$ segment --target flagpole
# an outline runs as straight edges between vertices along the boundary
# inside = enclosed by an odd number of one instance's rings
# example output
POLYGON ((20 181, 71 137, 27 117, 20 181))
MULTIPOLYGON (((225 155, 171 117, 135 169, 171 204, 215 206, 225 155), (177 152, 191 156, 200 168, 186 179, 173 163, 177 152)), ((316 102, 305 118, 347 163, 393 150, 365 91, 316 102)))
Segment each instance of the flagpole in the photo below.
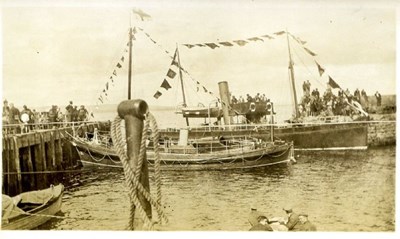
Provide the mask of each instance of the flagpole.
POLYGON ((131 98, 131 87, 132 69, 132 34, 132 11, 130 14, 130 20, 129 37, 129 55, 128 72, 128 100, 132 99, 131 98))
POLYGON ((299 118, 299 112, 297 100, 296 87, 295 89, 294 75, 293 62, 292 60, 290 46, 289 41, 288 32, 286 29, 287 41, 289 56, 289 62, 290 78, 292 86, 293 94, 294 98, 295 110, 295 117, 298 118, 299 118))
MULTIPOLYGON (((185 94, 183 82, 182 70, 181 66, 179 53, 178 49, 178 45, 176 43, 176 55, 178 59, 178 64, 180 80, 182 92, 183 98, 183 106, 186 107, 187 107, 185 94)), ((189 126, 189 121, 187 117, 185 117, 187 126, 189 126)))

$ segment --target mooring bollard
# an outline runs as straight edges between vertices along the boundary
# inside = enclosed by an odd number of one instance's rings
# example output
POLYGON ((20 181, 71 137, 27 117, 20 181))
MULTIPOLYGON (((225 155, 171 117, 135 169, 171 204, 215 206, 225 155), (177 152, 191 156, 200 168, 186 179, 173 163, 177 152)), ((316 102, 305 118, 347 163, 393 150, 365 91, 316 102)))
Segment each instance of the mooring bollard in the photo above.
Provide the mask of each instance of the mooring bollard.
MULTIPOLYGON (((148 111, 148 106, 146 102, 142 100, 128 100, 121 102, 118 106, 118 114, 120 118, 125 120, 125 127, 127 147, 127 151, 128 161, 130 166, 133 171, 137 168, 141 145, 143 128, 144 126, 145 115, 148 111)), ((149 179, 148 175, 148 164, 146 158, 146 154, 144 154, 143 164, 142 164, 140 176, 139 181, 143 186, 146 190, 150 191, 149 179)), ((151 205, 139 192, 138 197, 140 202, 148 217, 151 219, 152 215, 151 205)), ((143 227, 143 220, 139 217, 138 213, 135 213, 134 224, 135 230, 141 230, 143 227)))

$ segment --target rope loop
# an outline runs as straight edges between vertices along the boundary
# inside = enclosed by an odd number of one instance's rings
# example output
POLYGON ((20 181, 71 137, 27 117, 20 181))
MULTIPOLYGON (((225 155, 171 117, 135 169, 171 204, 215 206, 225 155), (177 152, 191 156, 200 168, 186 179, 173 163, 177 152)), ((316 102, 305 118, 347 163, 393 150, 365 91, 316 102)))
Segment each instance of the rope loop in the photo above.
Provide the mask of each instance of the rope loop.
POLYGON ((114 143, 115 141, 115 148, 124 169, 125 181, 129 189, 130 205, 130 218, 128 226, 128 229, 134 230, 134 217, 137 209, 138 216, 143 220, 143 230, 152 230, 154 226, 154 222, 147 215, 138 197, 139 193, 146 199, 157 212, 158 218, 161 224, 163 218, 165 222, 169 222, 161 206, 161 185, 160 160, 158 152, 159 133, 156 120, 152 114, 149 111, 145 116, 145 120, 143 129, 138 161, 136 169, 131 167, 128 161, 127 151, 124 147, 126 143, 121 132, 121 125, 122 119, 118 116, 113 120, 111 127, 111 136, 114 143), (149 127, 151 128, 153 141, 154 141, 155 159, 154 169, 155 171, 155 176, 157 195, 157 199, 155 200, 139 181, 142 167, 146 152, 146 146, 147 134, 149 127))

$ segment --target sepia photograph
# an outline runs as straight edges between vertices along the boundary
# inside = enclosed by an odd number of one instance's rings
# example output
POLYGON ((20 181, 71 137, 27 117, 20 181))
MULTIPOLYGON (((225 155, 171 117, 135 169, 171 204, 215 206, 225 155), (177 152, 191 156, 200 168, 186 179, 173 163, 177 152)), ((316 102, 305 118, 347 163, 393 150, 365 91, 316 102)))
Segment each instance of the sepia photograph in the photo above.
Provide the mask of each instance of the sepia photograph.
POLYGON ((225 232, 228 237, 272 237, 267 232, 277 237, 350 236, 362 235, 394 238, 397 234, 396 225, 396 38, 399 10, 397 1, 351 1, 195 0, 128 1, 94 0, 49 1, 5 0, 1 2, 2 154, 1 167, 2 205, 0 235, 9 237, 18 232, 31 237, 25 230, 33 230, 46 236, 53 231, 89 232, 101 238, 120 236, 149 236, 156 232, 190 233, 183 237, 196 237, 201 232, 225 232))

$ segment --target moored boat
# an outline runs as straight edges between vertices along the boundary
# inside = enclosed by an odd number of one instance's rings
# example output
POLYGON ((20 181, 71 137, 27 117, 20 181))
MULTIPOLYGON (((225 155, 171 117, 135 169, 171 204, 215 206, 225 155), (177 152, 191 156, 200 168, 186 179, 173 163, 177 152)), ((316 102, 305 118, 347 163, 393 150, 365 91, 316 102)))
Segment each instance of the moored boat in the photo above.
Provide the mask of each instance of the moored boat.
POLYGON ((64 189, 64 185, 60 184, 43 190, 25 192, 13 197, 2 195, 2 219, 1 230, 28 230, 36 228, 51 219, 51 217, 61 210, 62 197, 64 189))
MULTIPOLYGON (((160 144, 159 156, 161 161, 161 170, 170 171, 176 171, 183 170, 187 171, 194 170, 218 170, 243 169, 265 167, 276 164, 287 163, 294 160, 292 149, 293 149, 292 143, 287 143, 283 141, 266 142, 256 139, 222 139, 215 140, 211 138, 203 138, 198 140, 192 140, 186 144, 181 144, 171 141, 165 141, 160 144)), ((104 141, 106 144, 100 142, 77 137, 73 137, 73 143, 80 154, 81 161, 84 166, 105 166, 121 168, 123 167, 115 150, 108 140, 104 141)), ((151 170, 155 160, 155 154, 151 147, 147 151, 147 158, 149 165, 151 170)))

